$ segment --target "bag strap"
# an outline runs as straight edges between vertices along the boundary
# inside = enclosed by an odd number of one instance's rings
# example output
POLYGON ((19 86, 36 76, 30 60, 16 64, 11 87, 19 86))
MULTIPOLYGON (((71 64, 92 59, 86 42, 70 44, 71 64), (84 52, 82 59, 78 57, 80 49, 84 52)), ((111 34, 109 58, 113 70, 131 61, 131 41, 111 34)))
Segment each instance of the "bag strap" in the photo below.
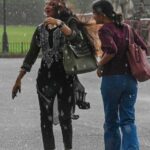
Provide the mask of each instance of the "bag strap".
POLYGON ((75 22, 78 22, 78 19, 74 16, 70 16, 66 22, 66 23, 68 26, 73 19, 75 22))
POLYGON ((131 27, 127 24, 128 30, 128 35, 129 41, 129 45, 134 43, 134 37, 133 32, 131 27))

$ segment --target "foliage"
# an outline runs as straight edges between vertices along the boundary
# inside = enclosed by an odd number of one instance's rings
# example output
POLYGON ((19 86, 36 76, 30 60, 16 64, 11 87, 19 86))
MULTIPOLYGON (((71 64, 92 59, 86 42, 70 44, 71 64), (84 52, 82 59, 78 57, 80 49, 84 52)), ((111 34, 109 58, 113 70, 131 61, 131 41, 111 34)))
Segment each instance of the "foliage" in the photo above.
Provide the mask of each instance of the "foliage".
MULTIPOLYGON (((43 12, 44 0, 5 0, 6 3, 6 12, 7 24, 16 25, 20 24, 25 25, 36 25, 40 23, 43 19, 43 12)), ((91 8, 92 0, 67 0, 67 1, 76 12, 87 12, 91 11, 91 8)), ((4 0, 0 0, 0 14, 3 14, 3 2, 4 0)), ((3 24, 3 15, 0 15, 0 24, 3 24)))
MULTIPOLYGON (((11 0, 5 0, 6 4, 6 10, 7 24, 35 24, 40 23, 43 17, 43 0, 11 0)), ((0 0, 0 14, 3 14, 3 0, 0 0)), ((1 15, 0 18, 0 24, 4 23, 3 22, 3 15, 1 15)))
POLYGON ((87 12, 91 12, 91 7, 93 0, 70 0, 71 3, 75 5, 74 6, 76 9, 76 11, 84 13, 87 12))

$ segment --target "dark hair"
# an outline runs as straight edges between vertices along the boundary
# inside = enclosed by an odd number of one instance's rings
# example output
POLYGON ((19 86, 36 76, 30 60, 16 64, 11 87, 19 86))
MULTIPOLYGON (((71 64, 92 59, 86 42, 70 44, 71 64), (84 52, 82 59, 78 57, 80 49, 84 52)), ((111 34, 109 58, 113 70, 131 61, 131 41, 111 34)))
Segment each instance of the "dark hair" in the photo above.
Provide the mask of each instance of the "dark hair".
POLYGON ((64 0, 59 0, 58 5, 56 5, 55 9, 57 13, 57 18, 61 19, 62 21, 66 22, 69 17, 73 15, 73 13, 70 8, 68 8, 64 0))
POLYGON ((105 0, 96 0, 98 1, 94 1, 92 7, 94 11, 98 14, 102 13, 104 14, 109 18, 113 20, 117 27, 122 27, 123 23, 122 25, 122 16, 121 14, 117 14, 114 10, 114 9, 111 3, 105 0))

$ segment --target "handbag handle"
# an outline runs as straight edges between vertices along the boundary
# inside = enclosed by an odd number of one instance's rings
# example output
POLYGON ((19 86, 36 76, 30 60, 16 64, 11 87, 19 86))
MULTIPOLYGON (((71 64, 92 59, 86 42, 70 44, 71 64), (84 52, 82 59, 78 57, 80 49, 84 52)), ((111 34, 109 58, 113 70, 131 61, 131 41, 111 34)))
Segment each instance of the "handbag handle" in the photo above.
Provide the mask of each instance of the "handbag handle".
MULTIPOLYGON (((134 51, 135 52, 135 56, 136 62, 140 62, 140 50, 141 49, 137 48, 137 45, 133 43, 135 43, 134 39, 134 35, 132 29, 129 25, 127 25, 128 29, 129 39, 129 46, 134 44, 134 46, 136 46, 135 50, 136 48, 136 51, 134 51)), ((132 50, 133 52, 133 48, 132 50)))

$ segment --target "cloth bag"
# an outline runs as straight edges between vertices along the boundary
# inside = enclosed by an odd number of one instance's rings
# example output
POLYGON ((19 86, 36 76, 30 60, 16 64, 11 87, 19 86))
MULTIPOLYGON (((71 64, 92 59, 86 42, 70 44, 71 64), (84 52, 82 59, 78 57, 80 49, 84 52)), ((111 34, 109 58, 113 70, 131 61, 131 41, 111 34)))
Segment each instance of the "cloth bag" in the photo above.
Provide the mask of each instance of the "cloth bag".
POLYGON ((131 70, 132 75, 140 82, 146 81, 146 80, 150 79, 150 65, 147 59, 146 51, 144 50, 138 45, 134 42, 134 36, 132 30, 130 26, 128 26, 129 38, 129 50, 127 52, 127 56, 128 60, 131 70))

